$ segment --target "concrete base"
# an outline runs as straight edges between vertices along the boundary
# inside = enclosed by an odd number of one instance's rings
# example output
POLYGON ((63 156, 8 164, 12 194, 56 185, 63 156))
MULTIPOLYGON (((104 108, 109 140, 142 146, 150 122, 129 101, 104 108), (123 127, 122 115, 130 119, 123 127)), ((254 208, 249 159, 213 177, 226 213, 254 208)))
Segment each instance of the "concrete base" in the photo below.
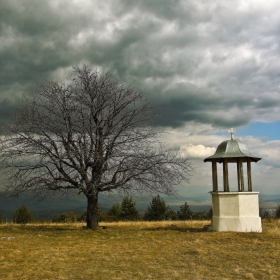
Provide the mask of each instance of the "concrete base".
POLYGON ((226 231, 249 232, 262 232, 261 218, 259 216, 259 201, 258 196, 259 192, 210 192, 212 196, 212 202, 213 216, 212 221, 211 230, 218 231, 226 231))

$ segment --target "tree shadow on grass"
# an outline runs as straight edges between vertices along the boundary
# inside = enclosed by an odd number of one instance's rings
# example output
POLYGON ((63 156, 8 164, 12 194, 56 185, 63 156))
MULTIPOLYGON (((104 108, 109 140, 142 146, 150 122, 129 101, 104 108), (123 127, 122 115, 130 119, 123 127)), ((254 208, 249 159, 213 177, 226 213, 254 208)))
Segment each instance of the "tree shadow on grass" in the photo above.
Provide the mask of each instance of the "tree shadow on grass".
POLYGON ((213 232, 209 229, 210 225, 205 225, 205 226, 201 228, 202 227, 181 227, 174 225, 169 225, 171 226, 164 227, 146 228, 141 230, 152 231, 168 231, 173 230, 171 231, 188 232, 196 233, 207 232, 213 232))
POLYGON ((82 225, 79 229, 79 227, 71 227, 66 225, 64 226, 59 226, 50 225, 52 226, 46 225, 41 225, 39 226, 28 226, 25 228, 26 230, 39 231, 71 231, 75 231, 80 230, 82 229, 82 225))

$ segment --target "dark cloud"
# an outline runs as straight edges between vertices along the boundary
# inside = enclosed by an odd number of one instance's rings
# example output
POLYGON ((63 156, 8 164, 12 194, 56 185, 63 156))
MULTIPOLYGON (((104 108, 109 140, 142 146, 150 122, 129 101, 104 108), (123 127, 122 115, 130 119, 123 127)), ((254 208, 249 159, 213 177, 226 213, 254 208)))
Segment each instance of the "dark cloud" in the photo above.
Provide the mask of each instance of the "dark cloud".
MULTIPOLYGON (((98 69, 116 74, 122 82, 138 87, 146 91, 150 100, 160 105, 159 116, 154 125, 162 127, 169 132, 163 137, 172 149, 185 148, 194 155, 205 152, 214 147, 224 140, 224 136, 209 135, 233 127, 237 128, 252 122, 272 122, 279 121, 280 111, 280 31, 280 2, 276 0, 268 1, 243 0, 237 1, 171 0, 143 0, 139 1, 123 0, 1 0, 0 17, 0 134, 3 134, 3 123, 11 122, 8 116, 13 114, 14 106, 20 104, 21 94, 32 94, 38 83, 48 80, 63 81, 70 73, 72 66, 86 64, 98 69)), ((261 136, 244 139, 248 147, 255 147, 251 152, 263 158, 255 180, 261 190, 265 185, 265 192, 272 185, 276 191, 279 181, 279 141, 264 142, 260 140, 261 136)), ((211 185, 211 169, 204 167, 200 159, 196 162, 199 171, 192 179, 192 183, 201 187, 211 185)), ((264 136, 265 132, 256 134, 264 136)))
POLYGON ((240 126, 248 123, 251 115, 243 111, 253 102, 244 96, 240 101, 230 96, 211 95, 207 89, 200 89, 189 83, 181 83, 164 93, 167 98, 162 98, 159 112, 160 116, 156 121, 156 125, 177 127, 182 126, 187 122, 194 121, 198 123, 210 124, 214 127, 221 127, 223 128, 233 126, 240 126))
MULTIPOLYGON (((14 110, 15 106, 12 102, 7 99, 3 99, 5 100, 0 101, 0 135, 4 134, 5 132, 5 124, 12 123, 12 117, 14 110)), ((20 105, 20 101, 18 99, 17 104, 18 105, 20 105)))
POLYGON ((14 110, 14 106, 9 100, 5 99, 4 100, 0 102, 0 119, 3 121, 7 121, 9 120, 11 115, 12 115, 14 110))
MULTIPOLYGON (((156 125, 178 127, 182 126, 187 122, 194 122, 198 124, 209 124, 215 127, 223 127, 244 125, 255 119, 259 121, 271 121, 279 119, 280 102, 279 83, 280 66, 279 51, 279 35, 280 18, 277 13, 279 5, 273 1, 265 6, 261 3, 255 4, 251 1, 244 1, 236 3, 224 2, 150 0, 138 1, 119 0, 91 1, 84 0, 76 1, 65 1, 3 0, 1 4, 0 19, 1 27, 0 62, 0 74, 1 80, 0 105, 3 110, 12 110, 7 102, 16 103, 22 93, 31 94, 37 82, 53 79, 58 81, 68 73, 73 65, 85 63, 117 74, 122 81, 146 90, 152 100, 159 103, 164 114, 156 121, 156 125)), ((1 121, 7 121, 2 112, 1 121)))

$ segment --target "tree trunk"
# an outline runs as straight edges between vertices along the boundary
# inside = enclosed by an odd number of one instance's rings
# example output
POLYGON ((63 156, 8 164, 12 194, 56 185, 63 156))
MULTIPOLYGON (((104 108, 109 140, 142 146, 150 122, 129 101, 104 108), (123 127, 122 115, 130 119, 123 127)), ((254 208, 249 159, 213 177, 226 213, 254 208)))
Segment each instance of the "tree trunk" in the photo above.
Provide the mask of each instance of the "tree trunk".
POLYGON ((87 228, 90 229, 94 230, 97 229, 98 225, 98 220, 99 216, 98 209, 98 193, 96 194, 94 194, 88 197, 87 198, 88 203, 87 206, 87 228))

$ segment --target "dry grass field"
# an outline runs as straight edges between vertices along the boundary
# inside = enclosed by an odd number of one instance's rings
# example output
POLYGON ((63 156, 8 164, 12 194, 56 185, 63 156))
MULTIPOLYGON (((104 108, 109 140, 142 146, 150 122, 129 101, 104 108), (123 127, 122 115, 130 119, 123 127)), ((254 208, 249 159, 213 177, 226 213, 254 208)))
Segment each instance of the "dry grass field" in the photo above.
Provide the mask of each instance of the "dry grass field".
POLYGON ((0 226, 0 279, 125 279, 280 279, 280 221, 263 221, 263 233, 208 232, 203 230, 204 226, 210 223, 206 221, 188 221, 186 222, 134 222, 102 223, 101 226, 107 226, 107 229, 99 229, 95 232, 83 229, 81 224, 29 224, 24 226, 9 224, 0 226))

